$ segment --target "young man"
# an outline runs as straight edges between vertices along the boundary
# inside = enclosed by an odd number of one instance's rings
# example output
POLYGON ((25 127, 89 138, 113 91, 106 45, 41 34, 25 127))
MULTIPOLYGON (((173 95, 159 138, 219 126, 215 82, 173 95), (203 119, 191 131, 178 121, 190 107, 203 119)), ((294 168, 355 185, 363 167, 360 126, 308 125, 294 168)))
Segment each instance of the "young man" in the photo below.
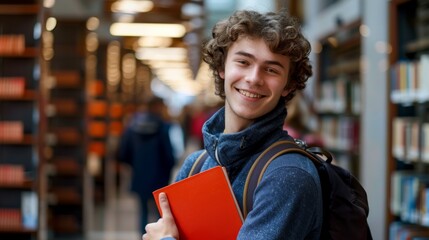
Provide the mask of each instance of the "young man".
MULTIPOLYGON (((297 22, 285 12, 263 14, 252 11, 237 11, 229 19, 219 22, 213 29, 213 39, 207 42, 204 49, 204 61, 208 63, 215 77, 216 93, 225 100, 225 106, 211 117, 203 126, 204 144, 209 156, 202 167, 202 171, 218 165, 226 167, 233 190, 241 208, 245 180, 253 162, 267 147, 277 140, 291 138, 282 128, 286 113, 285 104, 292 99, 296 91, 303 89, 312 72, 308 57, 310 50, 310 44, 302 35, 297 22)), ((319 239, 322 225, 322 194, 317 171, 310 160, 300 154, 286 154, 278 157, 270 163, 254 194, 253 208, 248 214, 239 232, 238 239, 319 239)), ((156 223, 148 224, 143 239, 179 239, 178 232, 169 208, 167 196, 161 193, 160 198, 163 217, 156 223)), ((176 181, 186 178, 194 162, 201 152, 201 150, 190 155, 183 164, 176 181)))

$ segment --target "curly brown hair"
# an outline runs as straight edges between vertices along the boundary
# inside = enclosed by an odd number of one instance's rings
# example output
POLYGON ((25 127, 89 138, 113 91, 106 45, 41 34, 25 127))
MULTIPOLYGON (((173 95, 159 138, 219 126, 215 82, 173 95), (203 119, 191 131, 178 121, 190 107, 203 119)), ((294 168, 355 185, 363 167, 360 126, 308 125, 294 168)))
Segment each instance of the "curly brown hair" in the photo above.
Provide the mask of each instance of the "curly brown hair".
POLYGON ((245 10, 241 10, 236 12, 227 19, 220 21, 213 27, 212 34, 212 38, 205 43, 203 50, 203 59, 210 67, 213 73, 215 81, 215 94, 225 100, 224 84, 224 80, 219 76, 219 72, 223 71, 225 67, 226 56, 229 48, 236 40, 243 36, 263 39, 272 52, 284 55, 289 57, 291 61, 289 76, 289 80, 286 88, 290 90, 288 95, 284 99, 286 103, 293 98, 297 90, 301 90, 305 88, 307 79, 312 75, 312 68, 308 57, 311 50, 311 46, 308 40, 302 35, 298 21, 283 10, 278 13, 270 12, 263 14, 255 11, 245 10))

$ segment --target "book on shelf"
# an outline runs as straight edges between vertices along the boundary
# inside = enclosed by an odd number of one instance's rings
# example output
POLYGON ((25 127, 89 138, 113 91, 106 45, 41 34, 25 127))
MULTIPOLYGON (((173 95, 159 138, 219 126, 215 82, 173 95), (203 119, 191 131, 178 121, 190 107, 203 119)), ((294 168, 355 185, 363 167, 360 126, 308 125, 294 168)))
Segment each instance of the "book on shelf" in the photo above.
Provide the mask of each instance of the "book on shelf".
POLYGON ((420 88, 419 95, 419 100, 422 101, 428 101, 429 99, 429 54, 422 54, 420 58, 420 66, 418 75, 419 83, 419 90, 420 88))
POLYGON ((393 65, 390 71, 391 91, 392 91, 391 98, 392 102, 397 103, 407 103, 415 101, 419 102, 423 102, 429 100, 429 54, 423 54, 416 60, 402 60, 393 65))
POLYGON ((419 161, 420 157, 423 162, 429 162, 429 123, 423 123, 420 128, 419 122, 415 119, 410 117, 397 117, 393 119, 392 132, 393 132, 392 145, 392 152, 393 156, 401 160, 412 161, 414 162, 419 161))
POLYGON ((154 197, 160 213, 162 215, 158 197, 161 192, 165 192, 167 196, 174 219, 179 230, 181 240, 203 239, 212 240, 222 239, 226 240, 231 239, 236 239, 240 228, 241 228, 243 220, 241 212, 231 187, 225 168, 218 166, 211 169, 204 171, 160 189, 153 192, 154 197))
POLYGON ((89 143, 88 148, 88 152, 90 153, 97 154, 99 156, 105 156, 106 152, 106 146, 105 142, 102 141, 92 140, 89 143))
POLYGON ((406 223, 400 222, 393 222, 389 227, 389 240, 403 239, 410 240, 425 239, 429 239, 429 229, 425 227, 406 223))
POLYGON ((48 84, 51 88, 55 87, 62 88, 79 88, 81 85, 81 79, 80 75, 78 71, 68 70, 64 70, 62 71, 58 71, 54 72, 52 76, 48 78, 49 82, 48 84))
POLYGON ((425 162, 429 162, 429 123, 423 123, 422 126, 422 160, 425 162))
POLYGON ((25 180, 25 176, 24 169, 23 165, 13 164, 0 164, 0 184, 3 185, 18 185, 23 184, 25 180))
POLYGON ((104 85, 103 81, 99 80, 94 80, 89 82, 88 94, 93 97, 102 96, 104 93, 104 85))
POLYGON ((0 208, 0 230, 3 229, 18 229, 22 226, 21 223, 21 213, 20 209, 4 208, 0 208))
POLYGON ((8 34, 6 35, 0 35, 0 54, 19 54, 25 51, 25 38, 24 34, 8 34))
POLYGON ((397 171, 392 174, 391 181, 391 189, 390 210, 393 215, 399 216, 401 220, 410 223, 418 224, 426 226, 429 226, 429 177, 423 174, 419 174, 412 171, 401 170, 403 171, 397 171))
POLYGON ((107 102, 103 100, 93 100, 88 103, 88 115, 91 117, 103 117, 107 116, 107 102))
POLYGON ((47 116, 53 117, 54 116, 71 116, 78 115, 80 111, 79 106, 77 101, 73 99, 56 99, 50 103, 46 108, 46 112, 47 116))
POLYGON ((0 77, 0 97, 20 97, 24 95, 25 89, 25 78, 23 77, 18 76, 16 77, 0 77))
POLYGON ((92 120, 89 122, 88 131, 88 135, 91 137, 98 138, 102 138, 106 136, 107 134, 107 124, 103 121, 96 120, 92 120))
POLYGON ((38 198, 36 193, 34 192, 22 192, 21 197, 21 202, 22 208, 21 207, 22 222, 22 226, 26 229, 37 229, 38 223, 38 198))
POLYGON ((19 142, 23 140, 24 138, 24 125, 22 122, 18 121, 0 121, 0 142, 19 142))

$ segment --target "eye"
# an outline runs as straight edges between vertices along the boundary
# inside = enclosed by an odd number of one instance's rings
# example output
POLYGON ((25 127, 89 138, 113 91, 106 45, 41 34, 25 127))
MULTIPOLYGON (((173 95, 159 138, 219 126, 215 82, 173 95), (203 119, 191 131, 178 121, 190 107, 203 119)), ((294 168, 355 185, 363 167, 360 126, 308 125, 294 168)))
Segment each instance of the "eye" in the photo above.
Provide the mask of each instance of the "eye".
POLYGON ((279 74, 279 71, 277 69, 269 67, 266 68, 266 72, 267 72, 271 74, 279 74))
POLYGON ((240 65, 246 66, 249 65, 248 61, 240 59, 235 61, 240 65))

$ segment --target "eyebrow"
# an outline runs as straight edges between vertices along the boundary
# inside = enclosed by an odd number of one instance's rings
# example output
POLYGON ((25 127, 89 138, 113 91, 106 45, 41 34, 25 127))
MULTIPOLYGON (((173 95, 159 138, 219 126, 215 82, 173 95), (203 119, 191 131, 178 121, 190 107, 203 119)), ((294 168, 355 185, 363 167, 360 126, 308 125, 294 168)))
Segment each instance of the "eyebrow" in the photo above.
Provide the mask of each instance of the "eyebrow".
MULTIPOLYGON (((257 58, 253 55, 249 53, 243 51, 239 51, 234 53, 237 55, 240 55, 251 58, 251 59, 255 59, 257 58)), ((267 60, 269 61, 264 61, 264 63, 271 65, 276 65, 282 68, 283 69, 285 69, 285 65, 284 67, 280 62, 271 60, 267 60)))

